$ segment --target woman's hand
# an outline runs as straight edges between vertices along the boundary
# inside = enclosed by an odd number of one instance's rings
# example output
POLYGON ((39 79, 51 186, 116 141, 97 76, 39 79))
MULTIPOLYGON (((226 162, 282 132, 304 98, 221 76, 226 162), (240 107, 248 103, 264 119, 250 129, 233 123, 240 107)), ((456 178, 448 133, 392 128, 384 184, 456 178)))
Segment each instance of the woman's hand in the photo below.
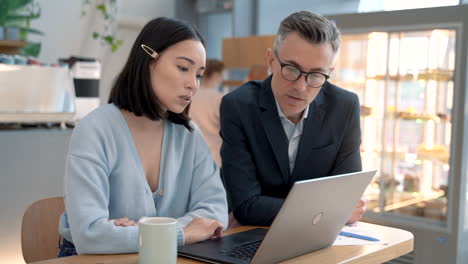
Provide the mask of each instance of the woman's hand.
POLYGON ((117 226, 121 226, 125 227, 130 226, 137 226, 137 222, 136 222, 125 217, 123 218, 115 219, 114 224, 117 226))
POLYGON ((351 217, 348 219, 347 224, 352 224, 360 220, 362 217, 366 210, 366 205, 367 201, 365 197, 361 197, 361 198, 353 211, 351 217))
POLYGON ((185 244, 190 244, 202 241, 214 237, 219 237, 223 229, 223 225, 216 220, 204 218, 194 218, 188 225, 184 227, 185 240, 185 244))

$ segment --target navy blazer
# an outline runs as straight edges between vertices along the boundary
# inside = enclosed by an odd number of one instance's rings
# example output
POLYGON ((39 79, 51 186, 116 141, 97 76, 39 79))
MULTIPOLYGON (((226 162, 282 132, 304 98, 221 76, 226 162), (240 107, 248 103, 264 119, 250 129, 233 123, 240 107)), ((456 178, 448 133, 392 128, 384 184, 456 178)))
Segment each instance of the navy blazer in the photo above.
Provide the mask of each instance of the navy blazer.
POLYGON ((360 105, 357 95, 327 82, 310 105, 308 117, 304 121, 304 125, 292 174, 290 174, 288 152, 288 140, 281 123, 271 87, 271 75, 266 80, 249 82, 223 97, 220 110, 221 135, 223 142, 221 149, 223 177, 236 219, 243 225, 270 225, 282 205, 284 200, 295 181, 317 178, 362 170, 360 151, 361 136, 360 123, 360 105))

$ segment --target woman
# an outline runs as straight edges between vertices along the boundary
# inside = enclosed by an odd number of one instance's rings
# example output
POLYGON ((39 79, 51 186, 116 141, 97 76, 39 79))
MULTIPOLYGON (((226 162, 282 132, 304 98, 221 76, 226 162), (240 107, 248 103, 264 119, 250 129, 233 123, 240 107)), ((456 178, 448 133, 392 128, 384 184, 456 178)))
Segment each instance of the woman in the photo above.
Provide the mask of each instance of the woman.
POLYGON ((61 216, 60 231, 62 237, 59 256, 78 254, 107 254, 136 252, 138 248, 138 228, 135 223, 143 216, 161 216, 177 218, 178 245, 189 244, 220 235, 223 228, 227 226, 227 208, 226 195, 219 176, 219 170, 211 157, 210 152, 199 131, 191 124, 188 114, 191 99, 197 91, 205 66, 205 51, 203 38, 193 26, 180 21, 166 18, 157 18, 147 24, 136 39, 127 62, 112 88, 108 105, 102 106, 80 121, 74 131, 70 142, 65 181, 65 213, 61 216))

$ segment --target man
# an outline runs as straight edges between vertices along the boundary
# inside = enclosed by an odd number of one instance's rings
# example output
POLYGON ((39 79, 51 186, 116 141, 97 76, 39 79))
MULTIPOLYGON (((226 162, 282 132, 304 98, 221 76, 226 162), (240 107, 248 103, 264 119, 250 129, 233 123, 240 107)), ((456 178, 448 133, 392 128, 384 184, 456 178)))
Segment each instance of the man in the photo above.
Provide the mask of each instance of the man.
MULTIPOLYGON (((361 141, 360 122, 360 107, 358 97, 354 94, 327 82, 332 71, 340 44, 340 34, 334 23, 319 15, 306 11, 291 14, 281 22, 273 48, 267 50, 266 57, 272 75, 260 82, 248 82, 223 98, 220 108, 222 145, 221 151, 224 179, 236 219, 243 225, 270 225, 283 203, 292 185, 296 181, 358 171, 362 170, 359 146, 361 141)), ((360 219, 365 210, 365 201, 361 199, 348 222, 352 223, 360 219)))

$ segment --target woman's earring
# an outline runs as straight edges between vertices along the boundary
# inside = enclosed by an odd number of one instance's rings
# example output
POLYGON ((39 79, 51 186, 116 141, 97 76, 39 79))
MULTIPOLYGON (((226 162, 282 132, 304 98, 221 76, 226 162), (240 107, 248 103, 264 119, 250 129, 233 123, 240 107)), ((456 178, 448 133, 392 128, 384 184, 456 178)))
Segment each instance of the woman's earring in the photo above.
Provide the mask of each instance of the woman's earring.
POLYGON ((144 51, 153 58, 156 59, 159 57, 159 54, 151 48, 149 46, 142 44, 141 46, 144 51))

